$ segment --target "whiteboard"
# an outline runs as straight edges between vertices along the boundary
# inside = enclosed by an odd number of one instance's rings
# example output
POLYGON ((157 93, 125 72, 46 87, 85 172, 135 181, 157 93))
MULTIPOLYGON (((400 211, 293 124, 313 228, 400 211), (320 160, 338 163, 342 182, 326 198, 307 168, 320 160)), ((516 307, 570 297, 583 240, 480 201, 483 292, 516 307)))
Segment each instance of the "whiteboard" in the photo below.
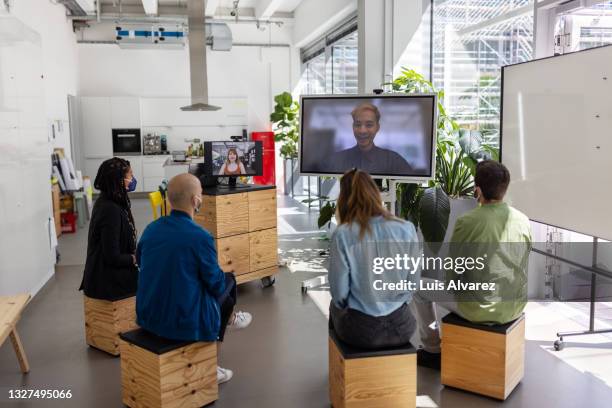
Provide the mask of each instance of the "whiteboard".
POLYGON ((502 71, 502 93, 501 158, 511 173, 511 182, 508 194, 508 201, 532 220, 609 240, 612 239, 612 46, 607 46, 505 67, 502 71))

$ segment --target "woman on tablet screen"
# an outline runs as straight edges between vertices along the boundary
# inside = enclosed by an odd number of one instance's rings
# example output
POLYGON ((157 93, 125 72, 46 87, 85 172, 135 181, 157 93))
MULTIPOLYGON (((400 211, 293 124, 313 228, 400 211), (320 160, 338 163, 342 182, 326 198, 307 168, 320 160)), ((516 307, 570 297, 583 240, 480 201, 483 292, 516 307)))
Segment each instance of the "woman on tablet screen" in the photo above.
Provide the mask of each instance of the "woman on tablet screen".
POLYGON ((236 148, 230 148, 227 154, 227 158, 219 171, 219 175, 228 176, 233 176, 246 175, 246 171, 244 165, 239 158, 236 148))

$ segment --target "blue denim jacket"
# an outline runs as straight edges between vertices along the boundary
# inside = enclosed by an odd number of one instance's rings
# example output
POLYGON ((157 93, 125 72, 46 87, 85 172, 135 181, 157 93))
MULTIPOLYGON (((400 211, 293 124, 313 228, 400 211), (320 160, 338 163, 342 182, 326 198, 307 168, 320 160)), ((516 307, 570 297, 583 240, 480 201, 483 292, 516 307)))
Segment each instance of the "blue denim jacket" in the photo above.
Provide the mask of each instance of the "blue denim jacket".
POLYGON ((137 247, 137 261, 140 266, 139 278, 136 302, 137 322, 139 326, 160 336, 172 339, 194 341, 216 341, 220 326, 220 309, 216 299, 225 290, 225 277, 217 262, 217 255, 213 238, 208 232, 193 221, 189 215, 181 211, 173 210, 169 216, 163 217, 148 225, 144 231, 137 247))
POLYGON ((369 223, 371 231, 360 240, 360 228, 358 224, 342 224, 332 233, 329 266, 329 279, 332 301, 340 308, 348 307, 372 316, 382 316, 387 315, 398 309, 403 303, 411 303, 412 291, 405 290, 376 292, 375 287, 380 287, 381 282, 399 282, 403 280, 417 282, 420 275, 420 269, 412 275, 408 270, 393 268, 378 274, 374 273, 374 258, 394 258, 398 255, 420 256, 420 252, 416 231, 412 223, 397 219, 385 220, 382 216, 371 218, 369 223))

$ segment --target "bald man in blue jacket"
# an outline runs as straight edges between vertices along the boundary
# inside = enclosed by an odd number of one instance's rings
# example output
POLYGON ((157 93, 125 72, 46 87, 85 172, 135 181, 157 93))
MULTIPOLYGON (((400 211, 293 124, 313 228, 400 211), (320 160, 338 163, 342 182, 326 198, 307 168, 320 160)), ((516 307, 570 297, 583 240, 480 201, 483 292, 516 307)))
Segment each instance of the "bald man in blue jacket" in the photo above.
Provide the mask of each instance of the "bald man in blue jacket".
MULTIPOLYGON (((213 238, 210 233, 193 221, 194 214, 199 211, 202 201, 200 180, 188 173, 173 177, 168 184, 168 196, 172 210, 169 216, 160 218, 147 226, 137 246, 136 258, 140 269, 136 300, 137 322, 142 328, 164 338, 191 341, 223 341, 226 327, 241 329, 247 327, 253 318, 250 314, 242 311, 232 312, 236 301, 236 282, 233 274, 225 274, 219 266, 213 238)), ((232 370, 217 367, 218 383, 226 382, 233 376, 232 370)))

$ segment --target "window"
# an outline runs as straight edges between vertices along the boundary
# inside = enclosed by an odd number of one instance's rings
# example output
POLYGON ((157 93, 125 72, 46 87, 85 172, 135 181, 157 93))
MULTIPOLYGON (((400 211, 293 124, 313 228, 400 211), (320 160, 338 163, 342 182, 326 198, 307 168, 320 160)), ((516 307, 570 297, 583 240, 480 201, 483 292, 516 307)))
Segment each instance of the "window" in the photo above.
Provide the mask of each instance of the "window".
POLYGON ((568 53, 605 45, 612 44, 612 1, 607 1, 591 7, 584 7, 564 14, 558 15, 555 27, 555 53, 560 54, 568 53))
POLYGON ((325 54, 321 53, 308 61, 305 65, 305 69, 303 78, 305 87, 303 93, 308 94, 320 94, 325 93, 326 77, 325 64, 326 66, 325 54))
POLYGON ((337 94, 347 93, 354 94, 358 93, 358 39, 357 32, 355 31, 334 43, 331 47, 332 83, 332 93, 337 94))
MULTIPOLYGON (((302 94, 358 94, 358 46, 357 17, 353 17, 316 42, 301 50, 302 66, 303 70, 300 89, 302 94)), ((315 197, 328 196, 335 182, 331 180, 322 181, 321 177, 304 177, 300 182, 301 190, 292 195, 311 199, 315 197)), ((308 207, 315 206, 320 208, 323 200, 314 201, 308 201, 308 207)))
POLYGON ((445 106, 449 114, 455 118, 462 127, 481 131, 487 141, 494 146, 499 145, 499 122, 501 91, 501 66, 531 60, 533 53, 533 3, 529 0, 434 0, 432 63, 432 78, 435 86, 445 91, 445 106))
POLYGON ((356 18, 352 18, 315 43, 301 50, 303 69, 301 89, 301 94, 333 94, 358 93, 358 39, 356 18))

